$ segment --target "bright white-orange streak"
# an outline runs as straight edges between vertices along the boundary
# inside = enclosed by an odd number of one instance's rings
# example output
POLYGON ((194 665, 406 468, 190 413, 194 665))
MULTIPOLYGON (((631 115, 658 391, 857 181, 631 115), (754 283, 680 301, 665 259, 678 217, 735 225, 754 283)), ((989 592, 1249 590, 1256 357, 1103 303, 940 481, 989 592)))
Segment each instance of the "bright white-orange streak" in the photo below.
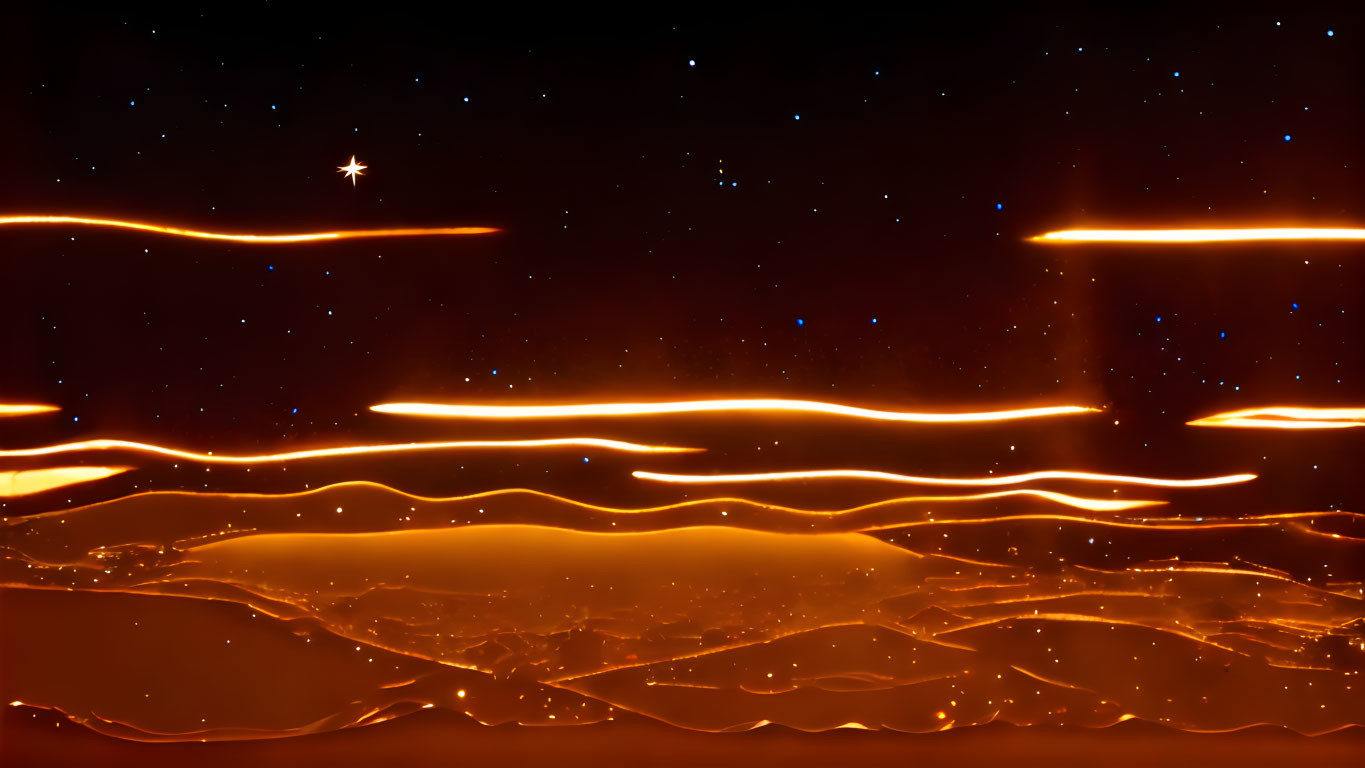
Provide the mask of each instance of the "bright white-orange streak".
POLYGON ((726 411, 819 413, 877 420, 928 423, 959 423, 999 421, 1093 412, 1100 409, 1080 406, 1055 406, 972 413, 936 413, 885 411, 813 401, 778 399, 720 399, 693 401, 541 405, 493 405, 406 403, 389 403, 372 406, 371 410, 383 413, 443 417, 514 419, 648 415, 726 411))
POLYGON ((404 236, 448 235, 473 235, 499 232, 495 227, 454 227, 351 230, 295 234, 234 234, 207 232, 149 223, 74 216, 30 215, 0 217, 0 226, 19 224, 69 224, 128 229, 192 238, 253 243, 293 243, 344 239, 404 236))
POLYGON ((1187 422, 1193 426, 1290 429, 1333 429, 1365 426, 1365 408, 1352 407, 1342 408, 1322 408, 1287 406, 1271 406, 1221 413, 1187 422))
POLYGON ((1233 228, 1229 229, 1155 229, 1145 230, 1081 229, 1050 232, 1032 237, 1031 241, 1049 243, 1110 242, 1147 243, 1193 243, 1249 241, 1320 240, 1365 240, 1365 229, 1357 228, 1233 228))
POLYGON ((1070 480, 1132 485, 1179 488, 1218 486, 1246 482, 1256 478, 1255 474, 1241 474, 1188 480, 1153 478, 1062 470, 1039 471, 1015 475, 969 478, 922 477, 869 470, 845 469, 740 474, 702 475, 669 474, 635 470, 632 474, 637 478, 664 482, 700 484, 705 483, 740 483, 816 479, 869 479, 911 484, 953 486, 998 486, 1045 480, 1070 480))
POLYGON ((128 467, 111 467, 83 466, 0 472, 0 497, 10 497, 30 494, 101 479, 127 471, 128 467))
POLYGON ((32 414, 54 412, 60 410, 58 407, 54 406, 35 404, 6 404, 0 403, 0 417, 30 415, 32 414))
POLYGON ((356 455, 469 448, 593 447, 609 450, 639 453, 669 453, 696 452, 704 450, 696 448, 646 445, 608 439, 585 437, 491 441, 463 441, 343 446, 250 456, 216 455, 211 452, 200 453, 130 441, 111 439, 97 439, 36 448, 0 450, 0 458, 41 456, 89 450, 125 450, 149 453, 207 463, 249 464, 356 455))

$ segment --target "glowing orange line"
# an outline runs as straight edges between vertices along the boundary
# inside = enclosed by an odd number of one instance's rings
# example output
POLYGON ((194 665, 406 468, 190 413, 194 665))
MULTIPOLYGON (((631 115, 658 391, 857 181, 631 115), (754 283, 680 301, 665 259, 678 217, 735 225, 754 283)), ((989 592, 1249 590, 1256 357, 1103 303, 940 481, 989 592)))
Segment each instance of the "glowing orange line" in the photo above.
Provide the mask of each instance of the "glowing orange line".
POLYGON ((1149 243, 1196 243, 1219 242, 1307 240, 1336 241, 1365 240, 1365 229, 1357 228, 1230 228, 1226 229, 1150 229, 1146 230, 1082 229, 1049 232, 1029 238, 1034 242, 1053 243, 1104 242, 1149 243))
POLYGON ((816 479, 868 479, 910 484, 952 486, 998 486, 1045 480, 1066 480, 1177 488, 1218 486, 1246 482, 1256 478, 1255 474, 1239 474, 1217 477, 1181 480, 1105 474, 1064 470, 1039 471, 1015 475, 974 478, 957 478, 923 477, 868 470, 846 469, 833 469, 741 474, 701 475, 669 474, 635 470, 632 474, 637 478, 662 482, 700 484, 705 483, 740 483, 816 479))
POLYGON ((182 237, 252 243, 290 243, 361 238, 443 235, 471 235, 495 233, 501 230, 489 227, 454 227, 347 230, 314 233, 265 235, 259 234, 232 234, 198 231, 156 224, 108 219, 74 216, 30 215, 0 217, 0 226, 20 224, 69 224, 138 230, 182 237))
MULTIPOLYGON (((179 491, 146 491, 82 507, 59 510, 27 516, 26 520, 55 515, 67 516, 90 507, 147 496, 163 496, 168 495, 263 499, 292 498, 321 494, 335 489, 351 487, 370 487, 422 502, 457 502, 520 494, 525 494, 571 505, 582 509, 615 514, 637 514, 670 511, 711 504, 732 504, 802 515, 826 517, 838 517, 900 503, 970 501, 1016 495, 1036 496, 1082 508, 1091 503, 1097 504, 1097 512, 1129 508, 1108 505, 1154 506, 1167 502, 1142 500, 1126 501, 1089 499, 1045 491, 1018 489, 980 494, 953 496, 900 497, 837 510, 819 510, 803 509, 733 497, 718 497, 690 500, 652 507, 628 508, 607 507, 535 490, 520 488, 500 489, 459 496, 435 497, 412 494, 381 483, 369 481, 345 481, 313 489, 277 494, 246 492, 224 492, 202 493, 179 491)), ((1041 519, 1084 522, 1099 522, 1080 517, 1043 515, 1027 515, 1003 519, 1041 519)), ((990 522, 998 518, 984 518, 977 520, 936 521, 939 523, 990 522)), ((1309 517, 1318 514, 1352 514, 1348 513, 1291 513, 1296 516, 1309 517)), ((913 526, 921 523, 909 522, 887 527, 913 526)), ((925 526, 937 523, 925 520, 925 526)))
POLYGON ((209 463, 251 464, 328 457, 465 448, 520 448, 581 446, 636 453, 675 453, 704 451, 697 448, 644 445, 608 439, 585 437, 492 441, 463 441, 345 446, 250 456, 215 455, 211 452, 200 453, 130 441, 111 439, 99 439, 35 448, 0 450, 0 458, 41 456, 89 450, 129 450, 209 463))
POLYGON ((934 413, 883 411, 822 402, 765 398, 761 399, 727 399, 692 401, 541 405, 489 405, 410 403, 389 403, 372 406, 371 410, 382 413, 443 417, 514 419, 648 415, 729 411, 818 413, 876 420, 929 423, 960 423, 998 421, 1092 412, 1100 409, 1078 406, 1055 406, 975 413, 934 413))
POLYGON ((11 497, 36 493, 44 491, 97 480, 127 471, 128 467, 110 467, 83 466, 0 472, 0 497, 11 497))
MULTIPOLYGON (((1272 526, 1288 517, 1306 517, 1313 518, 1332 515, 1334 513, 1301 512, 1239 518, 1207 518, 1202 522, 1152 522, 1145 520, 1139 522, 1098 519, 1068 515, 1044 514, 1033 514, 980 518, 959 518, 901 522, 863 528, 859 532, 868 532, 920 527, 932 527, 950 525, 973 525, 1012 524, 1029 521, 1067 522, 1140 530, 1191 530, 1266 527, 1272 526)), ((1339 539, 1348 537, 1300 525, 1297 530, 1316 536, 1339 539)), ((1149 504, 1163 504, 1167 502, 1145 502, 1149 504)), ((1350 516, 1357 513, 1342 513, 1350 516)))
POLYGON ((1070 613, 1038 613, 1013 616, 992 617, 974 621, 948 629, 942 634, 953 634, 966 630, 1018 620, 1064 621, 1073 622, 1134 626, 1174 635, 1202 644, 1218 648, 1245 657, 1250 654, 1214 642, 1196 634, 1167 626, 1154 626, 1135 621, 1109 617, 1101 617, 1070 613))
POLYGON ((1191 426, 1289 429, 1333 429, 1365 426, 1365 408, 1350 407, 1344 408, 1323 408, 1288 406, 1269 406, 1216 414, 1187 422, 1191 426))
POLYGON ((54 406, 35 404, 6 404, 0 403, 0 417, 29 415, 33 414, 60 411, 58 407, 54 406))
POLYGON ((1057 680, 1051 679, 1030 671, 1024 668, 1010 664, 1011 668, 1033 679, 1055 686, 1093 693, 1091 689, 1057 680))

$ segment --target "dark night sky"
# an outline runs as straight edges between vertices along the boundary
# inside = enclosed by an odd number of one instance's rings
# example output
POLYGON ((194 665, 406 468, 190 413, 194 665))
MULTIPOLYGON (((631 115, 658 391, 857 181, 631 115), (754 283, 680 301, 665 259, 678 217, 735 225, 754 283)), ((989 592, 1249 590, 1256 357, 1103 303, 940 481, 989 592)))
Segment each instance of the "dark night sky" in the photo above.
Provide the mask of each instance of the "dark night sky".
MULTIPOLYGON (((1016 470, 1073 458, 1135 473, 1269 472, 1255 492, 1269 506, 1360 505, 1346 444, 1297 435, 1251 448, 1232 434, 1192 434, 1181 422, 1215 410, 1264 404, 1359 405, 1365 356, 1360 340, 1365 271, 1354 245, 1047 249, 1022 238, 1069 226, 1361 225, 1365 15, 1324 6, 1278 10, 1145 9, 1113 14, 975 9, 834 17, 804 11, 727 17, 400 11, 297 13, 260 3, 164 14, 7 8, 0 15, 4 159, 0 212, 102 215, 238 233, 392 226, 497 225, 505 232, 477 239, 412 239, 297 246, 238 246, 84 228, 12 228, 1 232, 0 393, 7 402, 54 402, 62 414, 4 425, 6 447, 115 436, 207 450, 278 450, 351 441, 574 432, 561 426, 507 429, 408 422, 365 412, 382 400, 607 399, 766 394, 921 410, 1074 402, 1109 406, 1112 414, 1060 432, 1027 426, 943 457, 930 442, 850 441, 841 464, 968 473, 1002 457, 1000 443, 1026 439, 1016 470), (369 168, 354 187, 334 170, 354 155, 369 168)), ((431 480, 435 459, 366 474, 446 494, 501 485, 487 476, 467 483, 431 480)), ((147 469, 112 483, 199 488, 203 479, 147 469)), ((737 446, 709 454, 730 468, 763 466, 737 446)), ((810 465, 817 448, 795 445, 770 466, 810 465)), ((635 439, 652 436, 617 424, 575 430, 635 439)), ((576 457, 556 457, 551 469, 572 471, 576 457)))

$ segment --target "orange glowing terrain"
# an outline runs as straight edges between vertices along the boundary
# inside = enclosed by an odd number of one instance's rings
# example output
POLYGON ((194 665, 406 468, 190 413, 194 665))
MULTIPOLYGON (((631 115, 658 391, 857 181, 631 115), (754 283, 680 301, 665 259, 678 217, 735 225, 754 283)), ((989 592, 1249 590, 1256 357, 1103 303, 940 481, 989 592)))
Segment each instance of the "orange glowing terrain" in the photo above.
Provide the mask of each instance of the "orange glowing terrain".
MULTIPOLYGON (((1217 499, 1259 479, 1232 466, 1168 479, 1106 470, 1015 467, 960 484, 1012 486, 986 492, 897 494, 905 485, 801 471, 750 473, 728 453, 625 452, 612 476, 621 495, 656 494, 657 503, 619 506, 536 490, 491 489, 450 497, 421 496, 373 482, 344 481, 294 493, 142 491, 67 509, 27 508, 0 520, 0 609, 10 630, 2 634, 3 696, 13 707, 55 711, 99 733, 141 741, 196 741, 284 737, 378 723, 428 709, 445 710, 479 723, 569 726, 640 717, 695 731, 740 731, 776 724, 805 731, 856 728, 925 732, 989 723, 1102 727, 1137 719, 1189 731, 1228 731, 1272 722, 1309 735, 1330 732, 1365 721, 1365 523, 1352 512, 1238 508, 1217 499), (760 497, 683 496, 689 477, 754 490, 760 497), (15 661, 55 654, 70 661, 67 674, 15 661), (832 481, 829 506, 793 503, 832 481), (641 460, 696 473, 630 471, 641 460)), ((364 449, 355 453, 295 451, 233 458, 263 465, 323 462, 339 473, 410 458, 364 449)), ((227 457, 111 440, 110 445, 59 446, 61 454, 107 448, 144 461, 186 461, 215 466, 227 457)), ((94 481, 115 469, 90 467, 88 476, 57 468, 33 482, 94 481)), ((639 413, 648 445, 691 443, 668 433, 639 413)), ((521 462, 555 461, 532 441, 508 441, 521 462)), ((11 448, 6 457, 34 459, 53 451, 11 448)))

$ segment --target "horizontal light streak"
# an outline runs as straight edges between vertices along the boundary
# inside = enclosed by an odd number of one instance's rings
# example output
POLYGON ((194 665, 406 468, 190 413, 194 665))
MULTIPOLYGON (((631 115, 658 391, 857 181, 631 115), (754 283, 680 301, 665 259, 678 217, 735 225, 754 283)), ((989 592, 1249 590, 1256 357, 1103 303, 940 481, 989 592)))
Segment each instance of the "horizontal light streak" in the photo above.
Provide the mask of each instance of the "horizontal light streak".
POLYGON ((135 230, 189 238, 264 244, 296 243, 347 239, 410 236, 430 236, 473 235, 495 233, 501 230, 490 227, 451 227, 344 230, 325 232, 282 234, 240 234, 209 232, 151 223, 66 215, 21 215, 17 216, 0 216, 0 226, 31 224, 66 224, 135 230))
POLYGON ((318 458, 457 449, 506 448, 542 448, 587 447, 634 453, 674 453, 697 452, 705 449, 668 446, 647 445, 594 437, 569 437, 548 439, 460 441, 344 446, 246 456, 195 452, 131 441, 112 439, 98 439, 34 448, 0 450, 0 458, 43 456, 91 450, 126 450, 208 463, 244 464, 271 463, 318 458))
POLYGON ((1118 243, 1191 243, 1265 241, 1348 241, 1365 240, 1365 229, 1359 228, 1290 228, 1160 229, 1078 229, 1049 232, 1029 238, 1034 242, 1061 243, 1113 242, 1118 243))
POLYGON ((26 495, 106 478, 127 471, 128 467, 114 467, 82 466, 13 471, 0 471, 0 498, 26 495))
POLYGON ((55 412, 61 409, 55 406, 36 404, 10 404, 0 403, 0 417, 6 417, 30 415, 34 414, 55 412))
POLYGON ((1301 430, 1308 429, 1335 429, 1365 426, 1365 407, 1324 408, 1289 406, 1269 406, 1220 413, 1187 422, 1190 426, 1287 429, 1301 430))
POLYGON ((685 401, 536 405, 492 405, 413 403, 388 403, 372 406, 370 410, 382 413, 454 418, 523 419, 652 415, 707 412, 814 413, 875 420, 926 423, 967 423, 1000 421, 1096 412, 1097 408, 1069 405, 981 412, 955 413, 884 411, 815 401, 762 398, 758 399, 724 399, 685 401))
MULTIPOLYGON (((595 504, 541 491, 523 488, 498 489, 457 496, 422 496, 372 481, 352 480, 301 491, 277 493, 240 492, 146 491, 91 505, 96 506, 148 496, 176 495, 215 498, 265 499, 301 498, 349 488, 372 488, 424 503, 452 503, 521 495, 532 496, 590 511, 626 515, 657 513, 713 505, 731 505, 811 517, 837 518, 900 504, 967 502, 1017 496, 1030 496, 1093 511, 1114 511, 1163 505, 1168 502, 1157 500, 1131 500, 1093 499, 1034 489, 1017 489, 965 495, 906 496, 881 500, 849 508, 824 510, 800 508, 736 497, 713 497, 688 500, 655 506, 622 508, 595 504)), ((1089 522, 1118 525, 1109 521, 1062 515, 1023 515, 1004 518, 992 518, 909 521, 862 529, 867 531, 924 525, 982 523, 1010 520, 1049 520, 1065 522, 1089 522)), ((30 515, 27 520, 51 515, 69 515, 85 508, 80 507, 30 515)), ((1312 517, 1353 513, 1292 513, 1275 517, 1312 517)), ((1186 528, 1209 527, 1233 527, 1229 525, 1188 524, 1158 527, 1186 528)), ((1133 523, 1125 526, 1139 528, 1156 526, 1133 523)))
POLYGON ((662 482, 695 484, 772 482, 819 479, 864 479, 923 485, 986 487, 1050 480, 1070 480, 1156 487, 1183 488, 1220 486, 1250 481, 1257 477, 1253 474, 1237 474, 1217 477, 1186 479, 1165 479, 1064 470, 1050 470, 1011 475, 970 478, 923 477, 869 470, 846 469, 830 469, 759 473, 703 475, 669 474, 635 470, 632 474, 637 478, 662 482))

